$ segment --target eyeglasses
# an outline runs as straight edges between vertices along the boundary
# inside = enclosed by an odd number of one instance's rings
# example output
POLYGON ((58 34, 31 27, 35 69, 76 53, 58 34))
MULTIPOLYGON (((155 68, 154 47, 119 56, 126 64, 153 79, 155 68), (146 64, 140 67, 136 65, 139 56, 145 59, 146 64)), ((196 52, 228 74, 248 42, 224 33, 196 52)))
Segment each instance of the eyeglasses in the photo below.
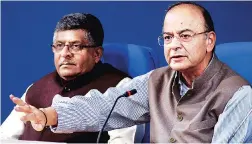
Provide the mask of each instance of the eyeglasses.
POLYGON ((77 53, 81 51, 82 49, 87 48, 93 48, 97 46, 82 45, 80 44, 72 44, 66 45, 62 43, 57 43, 59 44, 52 44, 51 46, 54 53, 58 53, 62 51, 65 46, 69 46, 68 47, 69 52, 73 53, 77 53))
POLYGON ((203 31, 205 32, 190 34, 186 34, 182 33, 178 35, 180 36, 170 35, 172 34, 167 34, 164 36, 159 36, 158 39, 158 44, 161 46, 163 46, 171 43, 174 37, 175 37, 181 42, 187 42, 192 41, 193 37, 195 37, 195 36, 209 32, 210 31, 203 31))

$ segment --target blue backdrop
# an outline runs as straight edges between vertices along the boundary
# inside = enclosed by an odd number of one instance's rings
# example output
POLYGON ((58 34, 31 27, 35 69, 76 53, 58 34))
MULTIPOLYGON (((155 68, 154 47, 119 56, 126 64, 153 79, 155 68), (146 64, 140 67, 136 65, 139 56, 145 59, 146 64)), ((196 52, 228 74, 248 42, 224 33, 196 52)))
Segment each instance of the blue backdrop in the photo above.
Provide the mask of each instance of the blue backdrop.
MULTIPOLYGON (((159 54, 160 66, 166 65, 163 55, 163 50, 157 45, 157 38, 161 32, 164 15, 167 8, 172 2, 1 2, 2 6, 1 11, 2 15, 1 24, 2 35, 1 40, 1 68, 2 72, 1 87, 1 122, 5 119, 12 109, 14 105, 9 99, 9 95, 13 94, 17 96, 21 96, 29 85, 40 78, 44 75, 54 70, 53 57, 50 46, 52 39, 54 28, 57 22, 63 15, 75 12, 84 12, 96 15, 102 22, 105 32, 105 43, 113 42, 128 43, 136 44, 151 47, 159 54)), ((252 34, 252 2, 198 2, 208 9, 212 16, 214 21, 217 34, 217 44, 229 42, 244 41, 252 41, 251 32, 252 34)))

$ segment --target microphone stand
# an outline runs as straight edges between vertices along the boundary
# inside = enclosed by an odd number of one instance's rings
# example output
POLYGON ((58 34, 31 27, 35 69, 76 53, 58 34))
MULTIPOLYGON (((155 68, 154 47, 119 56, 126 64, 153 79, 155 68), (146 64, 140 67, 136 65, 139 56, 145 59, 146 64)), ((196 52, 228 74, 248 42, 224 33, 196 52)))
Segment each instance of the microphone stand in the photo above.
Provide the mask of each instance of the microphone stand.
POLYGON ((133 89, 133 90, 125 92, 124 94, 118 97, 117 98, 113 105, 112 109, 111 109, 109 114, 102 128, 99 133, 97 138, 97 142, 96 143, 98 144, 100 140, 101 133, 102 133, 104 129, 106 124, 107 124, 108 120, 109 119, 114 108, 118 100, 123 97, 128 97, 135 94, 137 92, 136 89, 133 89))

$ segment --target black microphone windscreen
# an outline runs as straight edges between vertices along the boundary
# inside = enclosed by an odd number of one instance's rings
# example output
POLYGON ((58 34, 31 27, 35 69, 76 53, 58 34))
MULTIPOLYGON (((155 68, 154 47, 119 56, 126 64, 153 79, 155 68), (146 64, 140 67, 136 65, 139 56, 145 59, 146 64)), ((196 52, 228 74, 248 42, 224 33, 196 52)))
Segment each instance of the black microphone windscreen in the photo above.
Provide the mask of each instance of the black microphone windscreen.
POLYGON ((127 91, 126 94, 127 97, 133 95, 137 93, 137 90, 135 89, 129 91, 127 91))
POLYGON ((131 93, 131 95, 133 95, 137 93, 137 91, 138 90, 134 89, 130 91, 131 93))

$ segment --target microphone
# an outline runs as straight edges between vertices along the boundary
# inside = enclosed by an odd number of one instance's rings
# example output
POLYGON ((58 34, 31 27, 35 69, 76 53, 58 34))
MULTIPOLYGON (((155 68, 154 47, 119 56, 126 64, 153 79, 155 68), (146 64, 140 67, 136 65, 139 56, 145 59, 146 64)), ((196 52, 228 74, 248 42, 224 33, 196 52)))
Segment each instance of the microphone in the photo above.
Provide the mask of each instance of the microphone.
POLYGON ((106 124, 107 124, 108 120, 109 119, 114 108, 116 104, 119 99, 120 98, 124 97, 128 97, 137 93, 137 90, 136 89, 132 89, 134 90, 127 91, 123 94, 121 96, 117 97, 116 101, 115 101, 113 106, 112 109, 111 109, 109 114, 102 128, 99 133, 97 140, 96 144, 97 143, 98 144, 100 140, 101 133, 102 133, 104 129, 106 124))

